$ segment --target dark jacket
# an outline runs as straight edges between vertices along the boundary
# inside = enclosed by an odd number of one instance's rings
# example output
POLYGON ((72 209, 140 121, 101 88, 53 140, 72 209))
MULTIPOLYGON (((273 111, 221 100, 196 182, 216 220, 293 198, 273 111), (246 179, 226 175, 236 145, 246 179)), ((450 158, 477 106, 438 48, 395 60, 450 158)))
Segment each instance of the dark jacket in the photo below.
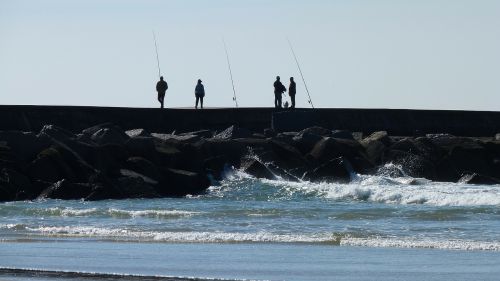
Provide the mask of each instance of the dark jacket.
POLYGON ((160 80, 156 85, 156 90, 158 93, 162 93, 164 94, 168 88, 168 85, 166 81, 162 80, 160 80))
POLYGON ((202 97, 206 96, 205 95, 204 87, 203 84, 199 83, 196 85, 195 92, 195 96, 202 97))
POLYGON ((274 90, 275 88, 274 93, 277 94, 281 94, 285 92, 286 92, 286 87, 279 81, 275 81, 274 84, 274 90))
POLYGON ((289 95, 291 96, 296 94, 296 83, 294 82, 290 82, 289 91, 289 95))

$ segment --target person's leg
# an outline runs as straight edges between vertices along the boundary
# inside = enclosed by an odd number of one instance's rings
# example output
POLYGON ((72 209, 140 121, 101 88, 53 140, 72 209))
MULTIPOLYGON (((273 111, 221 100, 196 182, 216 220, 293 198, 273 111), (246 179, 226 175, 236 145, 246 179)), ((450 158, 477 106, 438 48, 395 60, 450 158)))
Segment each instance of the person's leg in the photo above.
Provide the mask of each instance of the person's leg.
POLYGON ((290 98, 291 96, 291 108, 295 108, 295 95, 291 95, 290 98))
POLYGON ((199 98, 197 95, 196 98, 195 109, 199 108, 198 107, 199 98))
POLYGON ((278 107, 281 108, 282 108, 282 96, 283 95, 279 94, 278 99, 278 107))
POLYGON ((203 97, 204 99, 203 95, 201 98, 200 96, 200 101, 201 109, 203 109, 203 97))
POLYGON ((275 93, 275 98, 274 102, 275 108, 278 108, 278 94, 275 93))

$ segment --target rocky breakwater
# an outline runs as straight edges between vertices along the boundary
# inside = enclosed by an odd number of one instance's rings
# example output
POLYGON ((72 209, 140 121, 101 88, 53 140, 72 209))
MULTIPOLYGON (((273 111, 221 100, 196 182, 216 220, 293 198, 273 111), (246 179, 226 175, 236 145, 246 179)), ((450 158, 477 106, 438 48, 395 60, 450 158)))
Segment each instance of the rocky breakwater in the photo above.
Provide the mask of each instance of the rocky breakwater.
POLYGON ((258 133, 234 126, 219 132, 207 130, 177 134, 157 134, 140 129, 125 131, 112 124, 101 124, 76 133, 48 124, 39 132, 0 131, 0 201, 29 200, 40 198, 99 200, 107 199, 150 198, 193 195, 202 193, 211 185, 223 179, 223 173, 229 169, 239 169, 257 178, 280 179, 291 181, 334 182, 345 183, 350 181, 353 174, 380 174, 391 177, 403 177, 424 178, 436 181, 461 182, 475 184, 500 184, 500 141, 497 137, 485 138, 459 137, 445 134, 414 137, 389 136, 384 132, 376 132, 367 136, 357 133, 314 127, 298 132, 277 133, 270 129, 258 133))

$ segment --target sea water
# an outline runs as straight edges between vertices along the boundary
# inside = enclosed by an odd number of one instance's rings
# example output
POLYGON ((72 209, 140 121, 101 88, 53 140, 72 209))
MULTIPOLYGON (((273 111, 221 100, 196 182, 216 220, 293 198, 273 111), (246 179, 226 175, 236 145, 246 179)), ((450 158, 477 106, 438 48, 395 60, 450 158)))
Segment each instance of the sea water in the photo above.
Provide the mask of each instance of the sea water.
POLYGON ((500 186, 472 185, 456 183, 440 183, 406 177, 397 178, 354 175, 351 184, 296 182, 256 179, 234 170, 220 184, 212 186, 204 195, 181 198, 129 200, 111 200, 94 202, 50 200, 0 203, 0 268, 14 270, 0 276, 2 280, 45 280, 43 276, 15 276, 11 273, 23 269, 35 269, 53 272, 71 272, 75 274, 87 272, 121 275, 188 277, 226 279, 284 280, 500 280, 500 186))

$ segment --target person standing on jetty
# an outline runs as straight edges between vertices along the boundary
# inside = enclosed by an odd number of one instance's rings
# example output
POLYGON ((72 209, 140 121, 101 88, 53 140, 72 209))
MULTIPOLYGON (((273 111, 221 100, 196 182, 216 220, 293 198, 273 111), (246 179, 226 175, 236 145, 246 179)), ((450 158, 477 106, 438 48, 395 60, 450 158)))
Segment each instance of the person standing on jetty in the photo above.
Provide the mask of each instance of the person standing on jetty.
POLYGON ((161 80, 157 82, 156 86, 156 90, 158 93, 158 101, 160 102, 161 106, 161 108, 164 108, 164 100, 165 94, 168 88, 168 85, 166 81, 165 82, 163 76, 161 76, 160 79, 161 80))
POLYGON ((196 102, 195 106, 196 110, 198 107, 198 103, 200 100, 201 109, 203 109, 203 99, 205 95, 204 84, 203 86, 202 81, 203 80, 199 79, 197 84, 195 88, 195 92, 196 102))
POLYGON ((280 82, 280 78, 278 75, 274 84, 275 103, 275 108, 282 108, 282 95, 285 91, 286 93, 286 87, 280 82))
POLYGON ((294 109, 295 107, 295 102, 296 88, 296 84, 293 77, 290 77, 290 81, 289 90, 288 92, 291 99, 291 106, 290 108, 294 109))

